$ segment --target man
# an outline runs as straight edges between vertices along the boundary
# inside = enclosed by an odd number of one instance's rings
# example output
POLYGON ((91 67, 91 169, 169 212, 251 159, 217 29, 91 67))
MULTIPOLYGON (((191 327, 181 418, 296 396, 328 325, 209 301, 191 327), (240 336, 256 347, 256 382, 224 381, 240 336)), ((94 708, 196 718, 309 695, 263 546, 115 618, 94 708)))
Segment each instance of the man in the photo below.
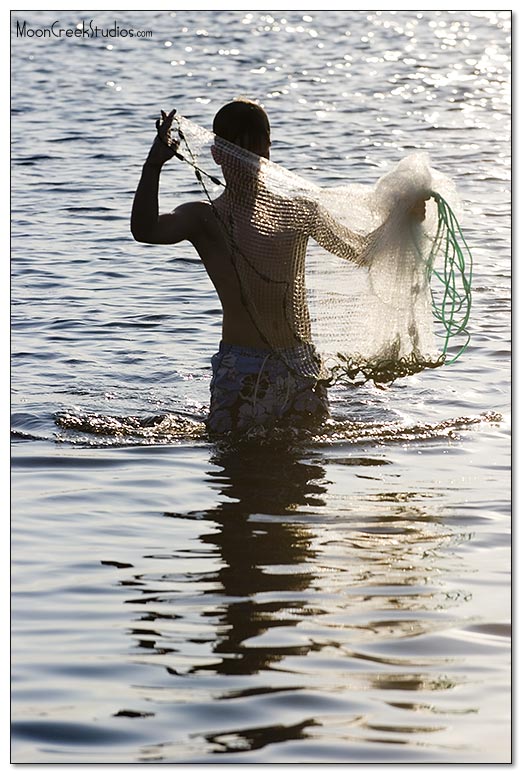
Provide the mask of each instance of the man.
MULTIPOLYGON (((326 383, 319 378, 320 368, 305 375, 295 364, 304 351, 295 345, 304 340, 308 356, 312 348, 304 288, 304 259, 309 236, 345 258, 356 260, 357 253, 345 239, 337 239, 335 224, 303 204, 300 211, 301 227, 269 230, 252 217, 259 194, 254 165, 250 170, 229 164, 217 142, 213 149, 214 160, 221 165, 226 184, 225 192, 213 201, 195 201, 180 205, 171 214, 159 214, 158 203, 159 180, 162 167, 177 151, 178 144, 169 137, 175 110, 166 115, 162 110, 162 120, 157 122, 158 133, 148 154, 134 199, 130 230, 137 241, 153 244, 173 244, 187 240, 195 247, 219 296, 223 312, 222 337, 218 353, 212 358, 211 400, 207 426, 211 434, 246 430, 255 425, 272 426, 278 424, 304 425, 324 419, 329 413, 326 383), (261 255, 279 270, 278 280, 267 294, 261 273, 256 270, 255 261, 261 255), (302 321, 299 334, 287 311, 289 294, 294 306, 302 305, 302 321), (251 275, 247 281, 241 275, 238 265, 251 275)), ((236 100, 220 109, 214 118, 213 131, 216 136, 261 158, 270 159, 270 125, 265 111, 258 104, 245 100, 236 100)), ((351 233, 354 243, 364 238, 351 233)), ((289 223, 293 219, 289 204, 289 223)), ((423 211, 415 215, 422 220, 423 211)))

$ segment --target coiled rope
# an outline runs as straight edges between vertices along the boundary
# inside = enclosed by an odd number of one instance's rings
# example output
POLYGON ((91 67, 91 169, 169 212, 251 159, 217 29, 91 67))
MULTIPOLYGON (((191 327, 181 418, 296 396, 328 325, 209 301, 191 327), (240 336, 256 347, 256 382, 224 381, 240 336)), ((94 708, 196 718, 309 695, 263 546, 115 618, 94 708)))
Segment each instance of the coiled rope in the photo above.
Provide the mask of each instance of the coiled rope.
POLYGON ((436 321, 442 325, 443 332, 436 334, 444 338, 442 353, 444 358, 453 338, 460 335, 465 337, 464 343, 450 360, 445 359, 446 364, 454 363, 466 349, 470 340, 470 334, 467 328, 471 312, 473 261, 471 252, 467 244, 458 221, 448 202, 438 193, 432 191, 431 196, 435 200, 438 210, 438 227, 428 261, 433 313, 436 321), (434 267, 435 261, 441 251, 443 255, 443 264, 440 270, 434 267), (442 297, 437 286, 432 282, 435 278, 442 287, 442 297))

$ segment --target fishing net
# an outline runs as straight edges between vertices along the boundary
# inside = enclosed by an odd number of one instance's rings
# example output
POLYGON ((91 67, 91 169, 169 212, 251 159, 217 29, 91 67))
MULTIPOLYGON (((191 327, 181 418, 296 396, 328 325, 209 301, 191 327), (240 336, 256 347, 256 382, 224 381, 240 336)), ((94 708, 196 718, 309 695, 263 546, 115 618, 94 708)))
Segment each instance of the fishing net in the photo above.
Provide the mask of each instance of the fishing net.
POLYGON ((466 345, 471 296, 471 257, 457 221, 458 197, 450 180, 430 167, 428 154, 416 153, 407 157, 374 185, 345 185, 332 188, 321 187, 288 170, 219 137, 183 117, 175 116, 172 136, 180 142, 176 154, 191 165, 221 225, 231 256, 232 281, 238 286, 242 302, 265 348, 278 355, 294 373, 319 379, 386 382, 456 359, 466 345), (425 221, 419 222, 410 210, 422 198, 427 199, 425 221))

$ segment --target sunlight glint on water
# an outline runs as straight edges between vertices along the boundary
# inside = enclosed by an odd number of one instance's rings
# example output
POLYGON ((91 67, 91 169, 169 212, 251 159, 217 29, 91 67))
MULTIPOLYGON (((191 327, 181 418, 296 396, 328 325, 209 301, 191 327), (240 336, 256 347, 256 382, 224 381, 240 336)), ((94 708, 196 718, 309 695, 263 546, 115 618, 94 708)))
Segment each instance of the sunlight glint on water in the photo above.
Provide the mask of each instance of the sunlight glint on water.
MULTIPOLYGON (((475 11, 188 11, 96 12, 95 25, 153 32, 150 37, 60 38, 16 37, 16 19, 34 30, 53 23, 73 30, 84 18, 76 11, 27 12, 12 20, 12 127, 13 517, 12 522, 13 762, 40 763, 194 762, 201 763, 507 762, 510 757, 510 526, 509 515, 510 287, 510 13, 475 11), (434 167, 455 179, 464 203, 463 226, 475 260, 470 347, 457 364, 397 382, 389 389, 332 390, 333 421, 317 436, 255 438, 240 446, 208 443, 201 426, 207 408, 211 357, 220 339, 220 306, 191 246, 155 247, 133 243, 128 226, 131 201, 159 110, 173 108, 208 127, 218 106, 240 94, 261 100, 272 118, 272 159, 322 185, 373 181, 413 150, 428 151, 434 167)), ((177 161, 164 169, 161 195, 163 211, 201 194, 191 170, 177 161)))

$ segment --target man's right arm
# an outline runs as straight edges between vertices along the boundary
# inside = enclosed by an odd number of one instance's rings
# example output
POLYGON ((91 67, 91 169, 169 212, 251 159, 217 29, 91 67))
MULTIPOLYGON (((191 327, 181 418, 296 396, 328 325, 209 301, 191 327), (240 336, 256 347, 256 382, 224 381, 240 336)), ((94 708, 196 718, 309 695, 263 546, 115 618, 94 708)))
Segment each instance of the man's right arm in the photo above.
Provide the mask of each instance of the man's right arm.
MULTIPOLYGON (((313 209, 314 215, 311 219, 312 226, 310 236, 321 246, 329 252, 362 266, 368 265, 371 259, 372 250, 381 237, 387 226, 386 221, 369 233, 363 234, 352 231, 335 219, 322 206, 318 205, 313 209)), ((425 202, 426 197, 422 196, 406 211, 406 217, 416 223, 421 223, 425 218, 426 213, 425 202)))
POLYGON ((365 263, 365 253, 370 237, 352 231, 331 216, 328 211, 314 202, 311 208, 310 227, 310 235, 319 245, 332 254, 360 265, 365 263))

